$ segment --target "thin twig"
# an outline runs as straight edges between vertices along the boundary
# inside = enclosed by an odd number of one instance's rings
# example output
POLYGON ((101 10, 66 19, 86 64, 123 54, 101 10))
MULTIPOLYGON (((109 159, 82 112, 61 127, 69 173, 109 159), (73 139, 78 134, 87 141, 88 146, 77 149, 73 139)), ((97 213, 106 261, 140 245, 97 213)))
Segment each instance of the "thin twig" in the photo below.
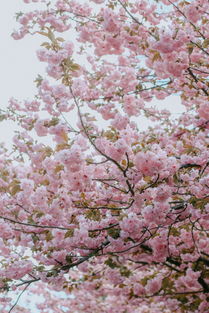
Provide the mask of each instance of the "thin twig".
POLYGON ((29 282, 24 288, 20 294, 18 296, 15 302, 8 312, 8 313, 12 313, 11 312, 15 307, 18 303, 20 299, 20 298, 22 295, 24 293, 31 283, 29 282))
POLYGON ((70 228, 63 227, 57 226, 53 226, 41 225, 33 224, 22 222, 17 221, 10 218, 5 217, 1 216, 0 215, 0 219, 4 219, 3 220, 11 222, 11 223, 18 224, 26 226, 39 228, 46 229, 53 229, 66 230, 67 230, 67 231, 72 229, 70 228))

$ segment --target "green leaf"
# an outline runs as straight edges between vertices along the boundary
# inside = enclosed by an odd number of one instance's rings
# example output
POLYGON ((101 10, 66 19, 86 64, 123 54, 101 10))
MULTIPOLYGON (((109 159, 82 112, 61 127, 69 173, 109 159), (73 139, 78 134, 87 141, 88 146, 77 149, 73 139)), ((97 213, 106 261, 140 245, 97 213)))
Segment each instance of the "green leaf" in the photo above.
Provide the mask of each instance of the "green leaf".
POLYGON ((110 237, 116 239, 120 237, 120 229, 112 228, 107 231, 107 232, 110 237))
POLYGON ((0 122, 6 119, 7 116, 4 114, 0 114, 0 122))
POLYGON ((47 242, 52 240, 53 238, 53 237, 52 233, 48 230, 47 229, 45 237, 47 242))
POLYGON ((72 257, 69 255, 68 254, 65 258, 66 262, 69 264, 73 263, 72 262, 72 257))
POLYGON ((132 273, 127 267, 123 266, 125 267, 120 268, 120 272, 121 276, 127 277, 131 276, 132 273))
POLYGON ((66 238, 73 237, 74 233, 74 229, 72 229, 68 230, 65 234, 65 237, 63 238, 66 238))
POLYGON ((20 190, 21 192, 20 183, 18 180, 14 180, 10 185, 9 187, 10 193, 12 196, 16 195, 20 190))
POLYGON ((37 87, 39 87, 41 84, 43 80, 42 76, 40 75, 38 75, 36 79, 33 81, 35 82, 37 87))
POLYGON ((111 269, 118 268, 119 267, 117 263, 113 261, 113 259, 112 258, 108 258, 104 263, 110 267, 111 269))
POLYGON ((18 20, 22 15, 23 17, 23 12, 18 12, 15 14, 15 18, 17 22, 18 20))
POLYGON ((209 38, 205 39, 203 42, 203 46, 202 44, 203 48, 207 48, 209 45, 209 38))
POLYGON ((72 63, 70 67, 71 71, 76 71, 80 69, 80 66, 78 64, 74 63, 73 64, 72 63))

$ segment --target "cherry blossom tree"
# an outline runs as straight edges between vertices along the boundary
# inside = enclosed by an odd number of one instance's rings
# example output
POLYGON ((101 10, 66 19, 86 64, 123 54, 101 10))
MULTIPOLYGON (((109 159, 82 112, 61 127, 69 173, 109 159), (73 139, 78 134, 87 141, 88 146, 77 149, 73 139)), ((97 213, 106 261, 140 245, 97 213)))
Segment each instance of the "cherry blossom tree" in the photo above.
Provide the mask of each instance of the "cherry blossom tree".
POLYGON ((14 136, 12 152, 2 148, 0 159, 0 211, 1 234, 0 240, 1 260, 0 272, 1 312, 82 312, 109 313, 208 312, 209 292, 209 85, 209 4, 208 0, 181 1, 177 0, 148 1, 142 0, 94 0, 85 2, 81 0, 24 0, 25 3, 41 2, 44 8, 17 14, 20 27, 12 36, 17 40, 29 35, 43 36, 43 43, 37 52, 38 59, 46 64, 46 77, 37 76, 37 94, 34 99, 21 102, 12 98, 7 112, 2 112, 1 119, 10 119, 19 125, 21 130, 14 136), (163 100, 171 95, 179 95, 186 112, 175 117, 169 112, 151 104, 157 99, 163 100), (34 294, 41 295, 42 301, 36 305, 36 310, 20 307, 19 300, 23 292, 28 293, 29 303, 34 294), (137 119, 144 115, 153 125, 145 131, 141 131, 137 119), (44 136, 51 140, 51 144, 43 144, 44 136), (16 297, 11 300, 10 292, 18 293, 16 297))

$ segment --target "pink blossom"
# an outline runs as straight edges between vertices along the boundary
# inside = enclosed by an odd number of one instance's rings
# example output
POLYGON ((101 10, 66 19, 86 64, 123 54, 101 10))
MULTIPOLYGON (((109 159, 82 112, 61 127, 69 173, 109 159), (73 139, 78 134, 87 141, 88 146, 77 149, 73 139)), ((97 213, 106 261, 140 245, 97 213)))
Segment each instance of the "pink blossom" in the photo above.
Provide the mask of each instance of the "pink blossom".
POLYGON ((147 284, 146 285, 146 291, 150 294, 154 294, 160 290, 162 283, 162 279, 164 278, 160 275, 152 279, 148 280, 147 284))
POLYGON ((187 5, 186 10, 185 9, 186 16, 191 22, 196 23, 199 19, 201 15, 201 13, 197 4, 195 5, 191 3, 192 4, 187 5))

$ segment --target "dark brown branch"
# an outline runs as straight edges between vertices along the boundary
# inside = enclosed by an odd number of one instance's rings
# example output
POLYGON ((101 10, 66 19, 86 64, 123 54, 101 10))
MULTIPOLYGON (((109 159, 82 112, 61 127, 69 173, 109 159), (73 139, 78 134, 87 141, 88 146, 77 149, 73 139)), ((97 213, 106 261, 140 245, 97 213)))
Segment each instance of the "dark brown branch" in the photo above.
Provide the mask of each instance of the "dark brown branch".
MULTIPOLYGON (((191 68, 188 67, 187 70, 188 72, 195 81, 197 83, 199 80, 198 79, 194 74, 191 69, 191 68)), ((209 96, 209 95, 208 91, 204 88, 200 88, 205 94, 207 96, 209 96)))
POLYGON ((31 227, 46 229, 52 229, 67 230, 65 231, 71 230, 71 228, 67 228, 58 226, 54 226, 40 225, 28 223, 22 222, 17 221, 10 218, 5 217, 1 216, 0 215, 0 219, 4 219, 2 220, 8 221, 15 224, 18 224, 31 227))
POLYGON ((94 249, 94 251, 87 255, 88 256, 83 257, 79 260, 73 263, 62 266, 58 269, 54 269, 51 271, 56 271, 57 275, 60 271, 68 271, 68 270, 81 264, 86 261, 87 261, 91 258, 97 255, 99 251, 100 251, 110 243, 109 240, 106 240, 105 242, 101 244, 101 246, 96 249, 94 249))
POLYGON ((27 284, 18 296, 15 302, 9 310, 8 313, 11 313, 12 311, 18 303, 21 297, 26 290, 30 285, 32 282, 31 282, 27 283, 27 284))

